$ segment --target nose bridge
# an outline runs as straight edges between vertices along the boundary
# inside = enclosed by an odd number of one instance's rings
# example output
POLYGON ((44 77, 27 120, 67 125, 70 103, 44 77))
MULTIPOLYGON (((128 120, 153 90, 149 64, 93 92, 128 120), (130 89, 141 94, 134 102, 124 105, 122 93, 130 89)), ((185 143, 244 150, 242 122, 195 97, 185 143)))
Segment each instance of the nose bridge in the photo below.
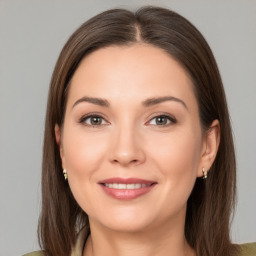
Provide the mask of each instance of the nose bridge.
POLYGON ((115 129, 113 131, 113 137, 111 155, 110 153, 111 162, 119 163, 121 165, 138 164, 144 161, 145 159, 145 155, 143 150, 143 146, 141 142, 141 137, 139 134, 139 130, 137 126, 132 122, 128 119, 127 119, 122 122, 116 125, 115 129))

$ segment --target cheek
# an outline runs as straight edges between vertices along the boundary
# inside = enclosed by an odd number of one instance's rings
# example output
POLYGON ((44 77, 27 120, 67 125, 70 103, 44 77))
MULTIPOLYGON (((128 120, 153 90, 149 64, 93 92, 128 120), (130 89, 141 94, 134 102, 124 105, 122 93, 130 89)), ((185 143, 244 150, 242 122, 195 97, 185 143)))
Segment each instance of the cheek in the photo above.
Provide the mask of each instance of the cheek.
POLYGON ((106 144, 100 143, 100 141, 104 141, 99 135, 84 133, 83 129, 75 129, 72 127, 65 126, 66 129, 63 137, 64 141, 63 146, 64 150, 63 161, 67 170, 68 174, 68 180, 69 186, 75 199, 80 206, 88 215, 92 215, 94 216, 97 211, 97 207, 95 204, 95 199, 98 195, 95 193, 96 179, 97 172, 101 167, 106 150, 106 144))
POLYGON ((154 147, 149 145, 148 148, 151 148, 151 153, 154 164, 161 173, 161 181, 165 186, 165 192, 166 198, 177 201, 177 203, 186 203, 187 200, 192 190, 197 176, 197 172, 200 161, 201 145, 201 138, 199 133, 194 133, 190 130, 186 130, 174 134, 174 133, 169 136, 164 136, 161 138, 158 137, 154 143, 154 147))
POLYGON ((78 203, 84 210, 87 209, 87 204, 91 204, 88 196, 91 192, 90 187, 95 186, 97 171, 100 169, 106 155, 106 151, 107 143, 103 143, 101 142, 106 141, 106 137, 104 136, 105 140, 104 141, 101 135, 86 133, 81 129, 75 129, 72 127, 65 126, 66 129, 63 138, 63 162, 64 166, 67 170, 68 174, 68 179, 69 185, 73 194, 75 198, 78 203))
POLYGON ((98 166, 101 162, 101 158, 103 158, 106 151, 106 144, 98 142, 104 142, 102 134, 95 134, 85 133, 82 128, 76 129, 67 127, 66 131, 65 129, 63 148, 64 148, 63 155, 63 160, 65 164, 65 168, 70 172, 70 175, 87 175, 94 170, 98 168, 98 166))
POLYGON ((155 159, 159 159, 159 163, 163 164, 164 166, 168 166, 168 168, 176 172, 180 173, 189 172, 195 169, 199 161, 201 149, 201 140, 200 133, 196 131, 189 129, 182 130, 168 134, 168 135, 165 134, 161 136, 157 135, 154 140, 152 136, 150 141, 152 145, 148 145, 148 149, 152 150, 152 155, 158 156, 155 159), (181 171, 182 166, 189 166, 189 168, 182 169, 182 172, 181 171))

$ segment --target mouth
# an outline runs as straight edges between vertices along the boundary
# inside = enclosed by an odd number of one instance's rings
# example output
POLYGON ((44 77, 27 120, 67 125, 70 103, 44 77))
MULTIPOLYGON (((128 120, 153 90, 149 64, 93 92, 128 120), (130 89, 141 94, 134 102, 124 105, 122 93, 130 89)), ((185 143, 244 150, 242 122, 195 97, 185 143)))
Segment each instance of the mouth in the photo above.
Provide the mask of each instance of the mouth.
POLYGON ((101 187, 105 193, 113 198, 121 200, 129 200, 134 199, 146 194, 152 190, 158 182, 148 180, 144 180, 135 178, 130 178, 126 179, 120 178, 112 178, 105 180, 101 181, 98 183, 101 187))
POLYGON ((118 183, 120 184, 116 183, 105 183, 101 184, 104 185, 106 187, 116 189, 139 189, 144 187, 148 187, 152 185, 151 183, 151 185, 145 184, 141 183, 143 184, 134 183, 128 184, 118 183))

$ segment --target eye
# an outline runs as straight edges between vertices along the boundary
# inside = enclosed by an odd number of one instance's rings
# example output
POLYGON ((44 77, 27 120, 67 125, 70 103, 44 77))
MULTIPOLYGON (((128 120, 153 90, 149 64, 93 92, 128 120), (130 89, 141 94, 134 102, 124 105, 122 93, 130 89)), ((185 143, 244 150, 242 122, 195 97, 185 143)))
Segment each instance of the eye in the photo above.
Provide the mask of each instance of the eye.
POLYGON ((80 123, 83 123, 89 126, 98 126, 108 124, 105 119, 101 116, 99 115, 95 115, 95 114, 93 115, 87 115, 83 117, 80 119, 80 123))
POLYGON ((170 116, 164 115, 158 115, 160 116, 156 116, 149 121, 148 124, 152 125, 161 126, 167 126, 173 123, 176 123, 177 122, 176 119, 170 116))

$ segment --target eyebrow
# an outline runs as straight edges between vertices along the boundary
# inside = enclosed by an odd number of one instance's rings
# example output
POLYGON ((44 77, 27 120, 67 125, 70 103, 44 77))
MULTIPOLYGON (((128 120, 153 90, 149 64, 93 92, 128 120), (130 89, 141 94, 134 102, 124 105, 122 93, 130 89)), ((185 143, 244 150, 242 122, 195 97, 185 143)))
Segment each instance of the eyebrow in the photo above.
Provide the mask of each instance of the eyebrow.
POLYGON ((110 105, 110 104, 106 99, 91 97, 84 96, 86 97, 83 97, 79 99, 73 104, 72 108, 73 108, 78 104, 82 102, 87 102, 97 105, 105 107, 109 107, 110 105))
MULTIPOLYGON (((151 98, 144 100, 142 103, 143 106, 147 107, 159 104, 163 102, 170 101, 174 101, 180 103, 188 110, 188 108, 184 101, 181 100, 181 99, 171 96, 162 96, 164 97, 159 97, 151 98)), ((76 101, 73 105, 72 108, 73 108, 78 104, 84 102, 86 102, 101 106, 105 107, 109 107, 110 105, 109 101, 105 99, 92 97, 84 96, 76 101)))
POLYGON ((146 99, 146 100, 142 102, 143 105, 147 107, 155 105, 163 102, 170 101, 174 101, 180 103, 188 110, 188 108, 184 101, 181 100, 181 99, 171 96, 166 96, 162 97, 158 97, 146 99))

